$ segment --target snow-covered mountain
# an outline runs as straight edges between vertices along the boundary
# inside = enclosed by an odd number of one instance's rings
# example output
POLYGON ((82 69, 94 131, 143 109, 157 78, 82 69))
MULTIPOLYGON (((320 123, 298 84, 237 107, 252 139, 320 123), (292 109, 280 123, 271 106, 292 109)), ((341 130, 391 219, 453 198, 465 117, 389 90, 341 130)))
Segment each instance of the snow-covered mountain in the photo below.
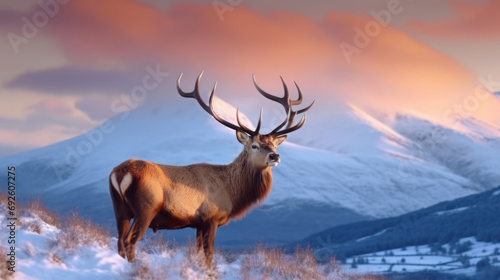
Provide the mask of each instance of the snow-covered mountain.
MULTIPOLYGON (((233 222, 218 231, 217 241, 220 245, 239 246, 258 241, 283 243, 303 238, 311 234, 339 224, 367 219, 393 216, 416 210, 439 202, 472 194, 498 186, 500 182, 500 128, 473 118, 460 119, 454 125, 444 126, 416 114, 404 113, 394 116, 370 113, 353 105, 338 103, 333 105, 327 100, 317 100, 318 105, 310 111, 306 125, 292 134, 278 150, 283 161, 273 169, 274 183, 271 193, 263 205, 239 221, 233 222)), ((138 158, 166 164, 181 165, 199 162, 218 163, 230 163, 242 150, 233 133, 216 122, 191 99, 185 100, 174 92, 166 96, 152 96, 139 108, 117 116, 92 131, 78 137, 36 150, 2 158, 0 166, 4 171, 8 165, 15 165, 17 170, 18 200, 25 201, 40 198, 49 209, 61 214, 73 209, 99 223, 108 223, 114 228, 114 217, 109 196, 107 177, 112 168, 128 158, 138 158)), ((235 108, 219 100, 217 110, 221 116, 235 122, 235 108)), ((264 128, 272 126, 279 114, 264 115, 264 128)), ((187 232, 168 231, 182 241, 187 232)), ((3 173, 0 179, 5 180, 3 173)))

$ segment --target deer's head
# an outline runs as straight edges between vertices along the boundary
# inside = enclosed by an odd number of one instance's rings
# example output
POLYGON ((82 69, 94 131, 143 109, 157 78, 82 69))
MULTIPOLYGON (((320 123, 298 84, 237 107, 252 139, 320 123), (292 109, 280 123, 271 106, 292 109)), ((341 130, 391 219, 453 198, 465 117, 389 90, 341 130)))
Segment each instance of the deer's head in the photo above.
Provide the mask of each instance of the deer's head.
POLYGON ((262 169, 268 167, 273 167, 277 166, 280 161, 280 155, 276 152, 276 148, 286 139, 286 135, 282 136, 274 137, 270 135, 260 135, 260 134, 252 136, 245 133, 246 132, 237 131, 236 133, 239 142, 243 144, 245 150, 249 156, 249 159, 254 165, 257 169, 262 169))
POLYGON ((261 89, 257 84, 255 80, 255 76, 253 76, 253 81, 256 88, 263 96, 282 105, 287 116, 285 120, 272 131, 267 134, 260 134, 263 110, 261 109, 259 120, 255 131, 242 124, 239 115, 239 108, 237 109, 236 116, 238 125, 233 124, 223 119, 217 115, 213 108, 213 99, 217 83, 215 84, 210 96, 208 106, 202 99, 199 92, 199 83, 203 73, 201 73, 196 80, 195 87, 192 92, 185 92, 181 90, 180 85, 182 74, 179 77, 177 83, 177 89, 180 95, 184 97, 196 99, 201 107, 212 116, 220 123, 236 131, 236 135, 239 142, 244 145, 244 149, 248 156, 248 160, 258 169, 277 166, 280 161, 280 157, 276 150, 277 147, 283 143, 287 136, 285 134, 295 131, 302 127, 306 120, 306 114, 304 114, 299 122, 294 125, 294 120, 297 114, 305 113, 314 105, 315 100, 307 107, 294 112, 292 106, 302 104, 302 92, 296 83, 295 83, 299 96, 297 100, 290 100, 287 85, 281 77, 284 89, 284 97, 278 97, 270 94, 261 89))

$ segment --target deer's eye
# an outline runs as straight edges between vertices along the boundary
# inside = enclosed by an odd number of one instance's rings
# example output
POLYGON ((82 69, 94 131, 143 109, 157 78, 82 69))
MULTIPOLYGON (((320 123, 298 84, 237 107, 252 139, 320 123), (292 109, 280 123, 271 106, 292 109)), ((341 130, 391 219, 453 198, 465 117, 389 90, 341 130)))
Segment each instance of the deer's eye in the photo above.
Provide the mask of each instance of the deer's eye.
POLYGON ((252 147, 251 145, 252 149, 256 150, 256 149, 260 148, 256 145, 252 145, 252 147))

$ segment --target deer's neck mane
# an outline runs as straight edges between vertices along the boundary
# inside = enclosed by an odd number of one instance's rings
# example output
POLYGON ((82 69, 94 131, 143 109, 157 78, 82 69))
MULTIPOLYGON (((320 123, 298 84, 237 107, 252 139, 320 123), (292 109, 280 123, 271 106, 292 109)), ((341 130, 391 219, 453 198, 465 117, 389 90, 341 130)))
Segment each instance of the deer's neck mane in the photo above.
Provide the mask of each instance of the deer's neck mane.
POLYGON ((230 218, 236 218, 243 215, 252 205, 261 201, 266 198, 272 187, 272 179, 271 168, 267 167, 261 170, 257 169, 249 162, 248 153, 244 150, 232 163, 228 165, 230 176, 230 180, 229 191, 231 195, 233 204, 233 208, 230 215, 230 218))

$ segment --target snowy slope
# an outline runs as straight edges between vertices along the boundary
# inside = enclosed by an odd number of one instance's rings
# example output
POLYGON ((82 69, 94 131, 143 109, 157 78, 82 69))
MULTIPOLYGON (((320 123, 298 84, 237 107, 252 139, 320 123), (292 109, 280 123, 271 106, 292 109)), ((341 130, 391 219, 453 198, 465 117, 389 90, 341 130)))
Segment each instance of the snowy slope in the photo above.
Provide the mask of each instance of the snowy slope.
MULTIPOLYGON (((396 217, 355 223, 332 228, 309 237, 301 242, 300 246, 310 245, 314 250, 317 259, 326 260, 333 256, 342 262, 345 271, 379 273, 391 275, 390 279, 500 279, 500 186, 487 191, 442 203, 396 217), (458 275, 454 277, 440 273, 458 275)), ((288 248, 295 248, 298 244, 290 244, 288 248)))
MULTIPOLYGON (((388 218, 361 222, 338 226, 310 236, 299 243, 302 247, 308 245, 315 249, 317 256, 325 259, 329 256, 336 255, 338 259, 364 254, 404 247, 439 244, 452 243, 462 238, 475 237, 478 241, 500 243, 500 186, 487 191, 445 202, 399 216, 388 218)), ((298 245, 293 243, 287 247, 292 248, 298 245)))
MULTIPOLYGON (((140 240, 136 249, 136 262, 131 264, 117 254, 117 238, 110 238, 107 233, 95 225, 86 221, 77 215, 64 222, 53 219, 53 214, 47 211, 39 204, 35 203, 25 208, 16 208, 16 224, 13 247, 0 245, 0 252, 2 259, 0 278, 22 280, 85 279, 194 279, 223 279, 227 280, 252 279, 328 279, 336 280, 348 279, 372 279, 355 273, 343 273, 335 262, 324 264, 317 264, 311 250, 296 250, 293 255, 285 255, 282 251, 260 248, 244 253, 220 251, 216 250, 213 261, 214 269, 210 270, 205 267, 203 253, 196 252, 194 244, 181 246, 169 241, 147 238, 140 240)), ((0 231, 1 236, 12 236, 11 229, 3 226, 0 231)), ((5 225, 12 221, 7 218, 5 212, 0 212, 0 222, 5 225)), ((7 208, 6 202, 0 201, 0 207, 7 208)))
MULTIPOLYGON (((326 99, 310 111, 306 125, 300 130, 291 134, 289 138, 278 150, 282 157, 280 165, 273 169, 274 185, 270 195, 263 206, 240 221, 234 222, 218 232, 217 241, 223 244, 240 245, 245 241, 259 241, 282 243, 303 238, 311 234, 338 224, 369 218, 389 217, 418 209, 440 202, 471 194, 497 186, 500 181, 500 129, 471 118, 463 121, 459 129, 447 128, 411 114, 403 114, 390 120, 376 118, 353 105, 337 104, 332 108, 326 99), (427 144, 430 136, 433 143, 427 144)), ((182 165, 198 162, 219 163, 230 163, 242 149, 232 132, 218 124, 191 99, 183 99, 173 93, 169 96, 156 96, 137 109, 111 119, 108 124, 79 137, 29 152, 2 158, 0 168, 15 164, 18 171, 19 199, 26 201, 39 197, 50 209, 62 214, 74 209, 100 223, 115 224, 108 192, 107 177, 113 167, 128 158, 140 158, 160 163, 182 165)), ((234 121, 234 108, 220 101, 218 111, 226 119, 234 121)), ((264 127, 270 123, 264 115, 264 127)))
MULTIPOLYGON (((500 243, 480 242, 473 237, 459 239, 457 243, 462 244, 466 243, 470 244, 469 250, 461 253, 448 253, 451 246, 448 243, 442 246, 445 252, 434 252, 429 245, 421 246, 397 248, 393 250, 387 251, 374 252, 369 254, 355 256, 346 260, 346 264, 341 267, 346 271, 360 273, 385 273, 390 274, 396 272, 400 272, 403 276, 411 272, 423 272, 436 271, 453 275, 465 275, 473 277, 477 275, 475 279, 493 279, 495 278, 480 277, 481 269, 478 272, 477 266, 480 261, 488 260, 489 264, 496 272, 500 271, 499 253, 500 243), (366 263, 360 264, 356 264, 354 269, 352 263, 360 259, 365 259, 366 263)), ((430 279, 420 275, 411 274, 402 279, 430 279)), ((458 277, 455 279, 463 279, 458 277)))

